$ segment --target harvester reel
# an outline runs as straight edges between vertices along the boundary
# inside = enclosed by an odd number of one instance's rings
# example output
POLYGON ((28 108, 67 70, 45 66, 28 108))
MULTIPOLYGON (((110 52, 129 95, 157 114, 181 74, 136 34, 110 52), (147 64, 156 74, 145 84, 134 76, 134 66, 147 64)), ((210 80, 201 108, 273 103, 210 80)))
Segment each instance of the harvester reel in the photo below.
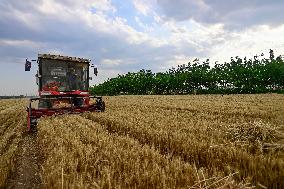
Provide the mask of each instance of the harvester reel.
POLYGON ((52 108, 52 102, 48 99, 40 99, 39 101, 38 108, 52 108))

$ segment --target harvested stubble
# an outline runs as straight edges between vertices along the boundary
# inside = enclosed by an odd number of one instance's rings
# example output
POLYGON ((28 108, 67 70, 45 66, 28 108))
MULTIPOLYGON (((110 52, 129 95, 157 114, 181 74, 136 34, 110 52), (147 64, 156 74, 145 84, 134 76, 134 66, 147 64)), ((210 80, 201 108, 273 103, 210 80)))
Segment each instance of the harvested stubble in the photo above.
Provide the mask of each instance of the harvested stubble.
POLYGON ((25 110, 26 100, 1 100, 0 103, 0 188, 4 187, 6 180, 10 173, 14 168, 14 162, 19 143, 21 140, 23 132, 25 128, 24 124, 26 123, 26 119, 25 110))

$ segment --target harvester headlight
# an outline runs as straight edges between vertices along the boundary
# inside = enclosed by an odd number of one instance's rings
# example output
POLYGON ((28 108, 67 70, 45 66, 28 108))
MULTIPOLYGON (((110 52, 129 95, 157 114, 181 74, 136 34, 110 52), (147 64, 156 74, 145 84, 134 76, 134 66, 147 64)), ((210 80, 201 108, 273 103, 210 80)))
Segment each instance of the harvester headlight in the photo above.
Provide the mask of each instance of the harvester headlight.
POLYGON ((51 95, 51 92, 41 92, 41 95, 51 95))
POLYGON ((85 95, 89 94, 87 93, 89 92, 80 92, 80 94, 85 95))

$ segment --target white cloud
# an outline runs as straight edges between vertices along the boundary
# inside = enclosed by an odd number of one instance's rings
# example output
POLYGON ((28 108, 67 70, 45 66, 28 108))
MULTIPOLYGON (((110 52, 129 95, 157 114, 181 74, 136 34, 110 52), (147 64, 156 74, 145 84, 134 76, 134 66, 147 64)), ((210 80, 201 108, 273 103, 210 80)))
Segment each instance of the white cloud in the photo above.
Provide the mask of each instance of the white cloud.
POLYGON ((151 9, 151 4, 154 3, 150 0, 133 0, 133 4, 134 6, 138 11, 140 13, 146 16, 147 15, 150 13, 151 9))
POLYGON ((122 60, 120 59, 104 59, 100 62, 103 64, 114 66, 117 66, 121 64, 122 62, 122 60))
POLYGON ((187 64, 190 60, 194 58, 194 57, 183 55, 185 54, 180 54, 172 56, 169 60, 168 60, 166 65, 165 66, 164 64, 165 68, 169 69, 171 67, 175 67, 179 65, 187 64))
POLYGON ((171 20, 182 21, 192 19, 198 22, 203 23, 223 23, 229 29, 233 30, 246 28, 255 25, 259 25, 264 24, 271 25, 275 26, 275 25, 283 23, 284 15, 279 13, 283 11, 284 1, 266 1, 256 0, 252 1, 244 0, 228 0, 224 1, 208 0, 174 0, 176 1, 168 0, 157 0, 157 4, 161 11, 160 10, 160 14, 164 15, 161 17, 166 20, 171 20))
POLYGON ((280 25, 280 26, 272 28, 267 25, 256 26, 241 32, 230 33, 224 42, 217 45, 211 47, 208 56, 213 58, 215 60, 228 61, 232 57, 238 56, 243 57, 248 56, 251 58, 256 55, 260 55, 262 53, 268 53, 270 48, 276 50, 276 54, 284 52, 284 40, 283 36, 284 30, 284 24, 280 25))
MULTIPOLYGON (((57 1, 53 0, 44 0, 40 1, 34 0, 27 1, 9 0, 1 0, 0 5, 0 64, 9 63, 23 63, 26 58, 36 56, 38 52, 43 52, 85 57, 91 59, 98 65, 99 75, 92 83, 102 82, 109 77, 115 77, 118 73, 122 74, 131 71, 137 71, 143 68, 155 71, 165 71, 170 67, 185 63, 196 58, 208 58, 222 61, 236 55, 243 56, 266 52, 271 48, 280 53, 284 51, 284 42, 283 38, 284 28, 283 20, 279 26, 271 27, 270 22, 262 25, 256 24, 243 26, 242 30, 232 30, 227 28, 228 21, 221 17, 222 8, 218 8, 217 16, 213 14, 215 21, 206 22, 195 18, 210 10, 211 4, 206 0, 195 1, 194 6, 198 7, 192 19, 186 19, 181 21, 177 19, 168 19, 169 14, 158 12, 162 1, 168 3, 166 6, 177 10, 183 14, 187 14, 188 8, 180 9, 175 9, 180 2, 187 4, 185 0, 172 1, 168 0, 151 0, 132 1, 139 14, 128 12, 121 14, 120 5, 125 2, 117 1, 115 5, 109 0, 90 1, 66 0, 57 1)), ((237 12, 246 7, 244 2, 233 14, 223 14, 231 17, 240 16, 237 12)), ((240 23, 236 18, 232 18, 231 23, 240 23)), ((267 16, 262 21, 271 18, 267 16)), ((34 82, 34 76, 29 79, 34 82)))
POLYGON ((112 5, 110 0, 97 0, 92 3, 92 7, 93 7, 98 10, 101 11, 107 11, 116 12, 116 8, 112 5))
POLYGON ((136 17, 135 15, 135 19, 136 23, 140 26, 139 27, 143 29, 146 33, 153 32, 154 28, 148 25, 149 24, 144 24, 137 15, 136 17))
POLYGON ((17 46, 25 47, 29 47, 34 48, 39 47, 39 44, 29 40, 14 40, 4 39, 0 39, 0 46, 14 46, 19 47, 17 46))

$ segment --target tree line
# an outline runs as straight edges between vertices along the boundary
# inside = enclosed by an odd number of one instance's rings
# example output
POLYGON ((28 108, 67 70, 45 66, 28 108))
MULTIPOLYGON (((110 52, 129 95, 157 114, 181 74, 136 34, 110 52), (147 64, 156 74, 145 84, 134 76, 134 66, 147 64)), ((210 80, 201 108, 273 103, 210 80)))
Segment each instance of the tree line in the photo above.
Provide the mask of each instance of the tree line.
POLYGON ((283 92, 284 88, 284 62, 282 56, 275 56, 273 50, 270 50, 269 54, 269 58, 264 58, 263 54, 259 56, 255 56, 251 59, 236 57, 231 57, 230 62, 226 62, 222 64, 215 62, 214 67, 210 67, 210 60, 202 61, 196 59, 191 62, 172 68, 165 72, 154 73, 150 70, 141 70, 138 72, 132 72, 109 79, 103 83, 94 86, 90 88, 90 92, 95 95, 109 95, 130 94, 134 95, 161 94, 190 94, 194 93, 201 94, 227 94, 250 93, 283 92))

